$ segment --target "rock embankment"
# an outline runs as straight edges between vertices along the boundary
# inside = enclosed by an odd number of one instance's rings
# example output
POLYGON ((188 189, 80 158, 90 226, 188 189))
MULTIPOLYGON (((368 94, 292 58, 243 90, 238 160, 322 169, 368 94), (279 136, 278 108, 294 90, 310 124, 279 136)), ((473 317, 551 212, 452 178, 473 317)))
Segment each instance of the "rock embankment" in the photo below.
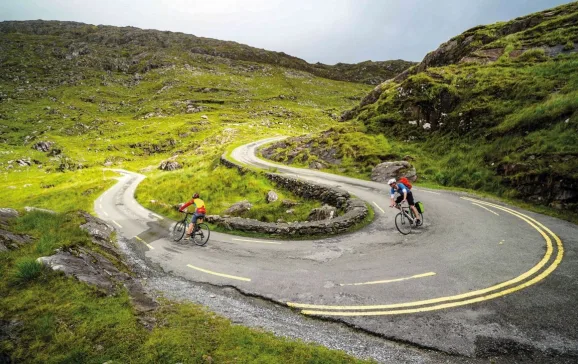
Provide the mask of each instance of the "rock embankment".
MULTIPOLYGON (((256 220, 237 217, 224 217, 213 215, 207 217, 208 221, 225 227, 229 229, 268 234, 278 236, 303 236, 332 235, 346 232, 366 218, 369 212, 365 203, 359 199, 351 197, 349 193, 340 189, 304 181, 274 173, 265 173, 265 176, 279 186, 284 188, 303 198, 318 200, 328 205, 345 210, 343 215, 324 220, 289 223, 280 222, 276 223, 267 223, 256 220)), ((242 175, 250 170, 231 161, 222 156, 221 163, 230 168, 237 168, 242 175)))
POLYGON ((78 212, 87 221, 79 227, 90 234, 92 242, 97 245, 101 252, 97 252, 87 247, 78 246, 58 251, 53 255, 38 258, 38 261, 55 271, 60 271, 67 275, 75 278, 82 282, 95 286, 106 294, 113 294, 117 292, 119 286, 124 286, 127 290, 135 309, 139 312, 151 311, 157 307, 157 303, 146 294, 140 282, 127 273, 128 268, 122 259, 122 255, 111 240, 114 229, 105 222, 85 212, 78 212))

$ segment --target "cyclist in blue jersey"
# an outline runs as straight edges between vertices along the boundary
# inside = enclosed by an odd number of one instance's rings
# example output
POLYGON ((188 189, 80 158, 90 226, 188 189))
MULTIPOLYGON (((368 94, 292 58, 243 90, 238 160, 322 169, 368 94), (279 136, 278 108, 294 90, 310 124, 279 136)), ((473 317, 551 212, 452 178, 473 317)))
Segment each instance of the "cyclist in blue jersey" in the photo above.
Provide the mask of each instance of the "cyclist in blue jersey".
POLYGON ((391 203, 390 207, 394 207, 398 204, 404 201, 407 201, 414 214, 416 218, 416 224, 417 226, 421 225, 421 221, 419 218, 419 214, 415 206, 413 195, 410 189, 402 183, 398 183, 395 179, 389 179, 388 184, 391 188, 390 195, 391 193, 391 203), (395 201, 394 199, 396 191, 399 195, 395 201))

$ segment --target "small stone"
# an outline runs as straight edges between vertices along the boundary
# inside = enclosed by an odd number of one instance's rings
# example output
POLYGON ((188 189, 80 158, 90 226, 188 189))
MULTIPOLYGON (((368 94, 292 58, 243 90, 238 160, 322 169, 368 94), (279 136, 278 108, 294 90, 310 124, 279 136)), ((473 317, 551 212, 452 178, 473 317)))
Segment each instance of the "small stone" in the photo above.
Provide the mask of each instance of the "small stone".
POLYGON ((274 202, 278 200, 278 196, 276 192, 271 190, 271 191, 268 192, 266 198, 267 203, 269 203, 274 202))
POLYGON ((208 120, 208 116, 206 115, 202 115, 201 118, 206 120, 207 118, 208 120))

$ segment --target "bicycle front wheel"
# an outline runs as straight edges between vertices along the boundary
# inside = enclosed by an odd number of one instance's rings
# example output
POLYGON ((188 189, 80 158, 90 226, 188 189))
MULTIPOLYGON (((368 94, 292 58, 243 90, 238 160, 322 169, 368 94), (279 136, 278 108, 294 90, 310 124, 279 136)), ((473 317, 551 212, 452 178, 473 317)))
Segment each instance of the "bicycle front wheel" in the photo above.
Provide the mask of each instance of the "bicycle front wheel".
POLYGON ((186 223, 183 221, 179 221, 181 222, 177 222, 173 228, 172 233, 172 239, 176 242, 180 241, 183 237, 186 231, 186 223))
POLYGON ((193 240, 196 245, 203 246, 206 244, 209 239, 210 234, 210 230, 207 224, 203 223, 199 223, 197 229, 194 234, 193 239, 193 240))
POLYGON ((410 234, 411 230, 411 221, 406 217, 402 215, 402 211, 396 215, 395 220, 395 224, 398 231, 404 235, 410 234))

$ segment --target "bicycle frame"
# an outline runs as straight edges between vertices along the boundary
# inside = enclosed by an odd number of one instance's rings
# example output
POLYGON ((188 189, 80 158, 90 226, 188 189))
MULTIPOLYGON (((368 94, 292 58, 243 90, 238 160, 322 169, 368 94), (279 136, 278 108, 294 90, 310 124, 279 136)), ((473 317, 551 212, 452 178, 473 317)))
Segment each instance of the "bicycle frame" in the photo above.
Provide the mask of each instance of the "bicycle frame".
POLYGON ((409 204, 406 205, 408 206, 402 206, 402 204, 400 203, 395 206, 402 212, 402 220, 404 217, 409 219, 409 220, 412 224, 415 223, 415 217, 413 216, 413 212, 409 206, 409 204))

